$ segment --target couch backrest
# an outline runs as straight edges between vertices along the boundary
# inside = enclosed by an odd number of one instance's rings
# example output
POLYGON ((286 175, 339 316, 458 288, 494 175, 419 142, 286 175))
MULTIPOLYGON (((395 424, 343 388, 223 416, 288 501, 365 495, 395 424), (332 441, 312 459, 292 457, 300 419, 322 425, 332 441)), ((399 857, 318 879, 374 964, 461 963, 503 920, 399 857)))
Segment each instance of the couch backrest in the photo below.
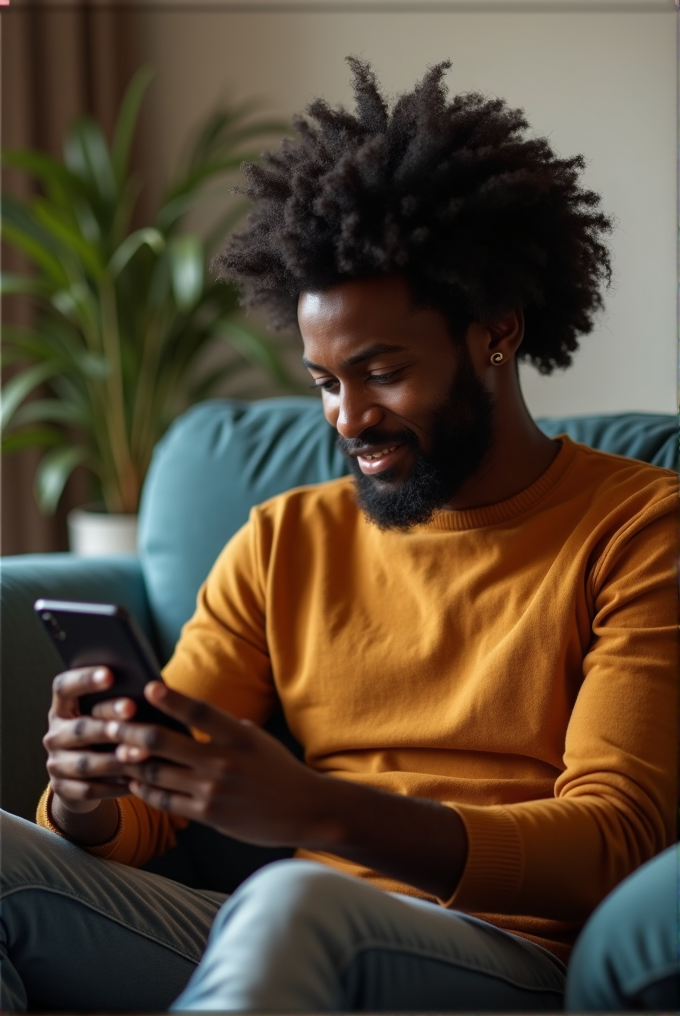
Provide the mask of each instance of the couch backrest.
MULTIPOLYGON (((283 398, 249 402, 225 399, 208 401, 193 408, 176 421, 156 449, 144 489, 140 513, 139 551, 163 659, 169 659, 183 623, 192 615, 198 589, 224 544, 246 521, 252 506, 295 486, 326 481, 347 473, 346 463, 335 445, 335 432, 324 421, 320 400, 313 398, 283 398)), ((564 434, 597 448, 675 469, 677 458, 677 424, 674 417, 645 414, 623 414, 614 416, 579 417, 536 421, 548 435, 564 434)))

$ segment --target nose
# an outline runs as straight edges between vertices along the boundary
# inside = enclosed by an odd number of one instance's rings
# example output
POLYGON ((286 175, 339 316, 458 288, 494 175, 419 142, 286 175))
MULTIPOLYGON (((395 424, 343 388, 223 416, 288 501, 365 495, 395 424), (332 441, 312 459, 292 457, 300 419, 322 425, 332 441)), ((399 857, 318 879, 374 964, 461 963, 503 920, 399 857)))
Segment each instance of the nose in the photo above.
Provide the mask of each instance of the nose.
POLYGON ((369 392, 359 392, 347 385, 342 385, 338 394, 326 407, 326 418, 342 437, 349 439, 356 439, 367 429, 375 426, 381 422, 384 415, 382 410, 372 400, 369 392))

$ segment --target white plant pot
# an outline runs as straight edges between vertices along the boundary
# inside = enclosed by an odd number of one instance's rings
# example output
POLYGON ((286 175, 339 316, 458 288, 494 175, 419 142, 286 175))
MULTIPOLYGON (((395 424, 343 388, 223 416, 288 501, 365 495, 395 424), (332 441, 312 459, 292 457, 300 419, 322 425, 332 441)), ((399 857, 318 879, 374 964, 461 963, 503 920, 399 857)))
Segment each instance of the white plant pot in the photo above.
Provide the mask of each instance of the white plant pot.
POLYGON ((70 551, 80 556, 102 556, 126 553, 137 553, 137 515, 123 514, 109 514, 99 505, 86 505, 69 512, 67 518, 70 551))

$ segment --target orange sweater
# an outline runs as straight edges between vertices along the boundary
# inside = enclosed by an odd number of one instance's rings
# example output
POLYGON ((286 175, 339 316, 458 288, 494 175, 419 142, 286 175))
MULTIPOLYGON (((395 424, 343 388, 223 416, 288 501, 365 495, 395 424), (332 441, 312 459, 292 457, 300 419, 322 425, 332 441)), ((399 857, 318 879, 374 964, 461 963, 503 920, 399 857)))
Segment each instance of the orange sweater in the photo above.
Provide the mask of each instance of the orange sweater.
MULTIPOLYGON (((254 509, 249 522, 225 547, 199 593, 196 614, 186 625, 164 676, 170 685, 258 723, 266 721, 278 698, 309 765, 332 776, 441 802, 458 810, 469 836, 468 860, 458 889, 443 905, 465 910, 539 942, 564 959, 583 920, 615 884, 674 839, 677 728, 675 648, 677 475, 639 462, 597 452, 562 437, 562 448, 548 470, 529 488, 505 502, 473 510, 440 512, 431 523, 410 530, 382 532, 367 522, 354 503, 352 478, 290 491, 254 509)), ((168 848, 183 822, 129 798, 121 800, 121 823, 116 838, 93 852, 137 865, 168 848)), ((391 890, 425 895, 337 857, 299 851, 391 890)), ((48 800, 42 800, 39 820, 50 826, 48 800)))

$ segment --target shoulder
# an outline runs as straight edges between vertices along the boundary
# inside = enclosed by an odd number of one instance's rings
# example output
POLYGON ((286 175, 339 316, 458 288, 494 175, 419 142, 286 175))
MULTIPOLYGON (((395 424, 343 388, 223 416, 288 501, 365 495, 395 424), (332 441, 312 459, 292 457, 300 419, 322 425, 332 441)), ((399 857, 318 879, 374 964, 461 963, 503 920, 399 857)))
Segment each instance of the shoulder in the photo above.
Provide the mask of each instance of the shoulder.
POLYGON ((574 442, 563 435, 562 440, 569 443, 574 451, 571 465, 562 480, 566 488, 570 488, 576 496, 586 497, 596 511, 631 517, 672 513, 677 511, 678 488, 679 478, 676 472, 638 460, 594 449, 586 445, 574 442))
POLYGON ((652 573, 664 576, 674 588, 673 567, 677 552, 678 473, 637 460, 596 450, 584 445, 572 443, 573 458, 569 469, 563 478, 562 495, 574 520, 573 538, 588 556, 592 566, 591 577, 595 591, 621 567, 628 573, 652 573))

